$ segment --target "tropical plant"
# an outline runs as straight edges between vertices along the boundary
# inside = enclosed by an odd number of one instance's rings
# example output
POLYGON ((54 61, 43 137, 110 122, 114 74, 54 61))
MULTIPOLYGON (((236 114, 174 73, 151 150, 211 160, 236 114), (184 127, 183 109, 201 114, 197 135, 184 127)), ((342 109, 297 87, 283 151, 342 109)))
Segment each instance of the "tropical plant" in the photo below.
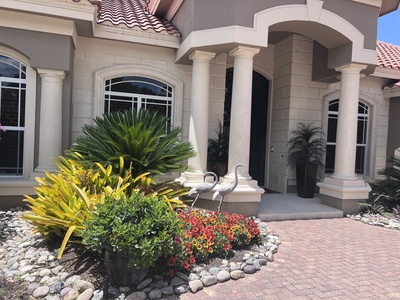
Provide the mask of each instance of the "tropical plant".
POLYGON ((108 196, 104 202, 98 206, 91 219, 84 223, 85 228, 82 234, 84 244, 90 249, 100 253, 107 247, 111 248, 113 252, 123 254, 129 255, 130 259, 129 265, 134 268, 147 268, 154 265, 157 260, 162 257, 166 257, 172 253, 174 249, 174 236, 180 232, 181 228, 181 222, 175 212, 170 210, 167 204, 156 197, 143 194, 139 192, 135 192, 129 197, 122 197, 118 200, 108 196))
POLYGON ((58 255, 60 259, 71 236, 80 238, 84 227, 83 223, 92 217, 92 211, 100 204, 104 202, 105 197, 109 196, 117 199, 123 196, 129 196, 133 193, 140 192, 157 198, 168 205, 171 210, 187 206, 178 197, 186 195, 189 189, 181 187, 178 183, 169 181, 156 184, 148 177, 149 173, 144 173, 132 179, 131 166, 124 172, 124 162, 121 157, 118 170, 113 172, 111 164, 106 168, 97 162, 97 170, 89 169, 83 164, 71 159, 61 158, 56 163, 59 169, 58 174, 47 173, 45 178, 36 178, 39 184, 36 190, 37 197, 26 196, 26 201, 31 210, 24 213, 22 218, 29 221, 35 226, 35 230, 45 235, 54 235, 64 238, 58 255), (122 177, 116 173, 124 173, 122 177))
POLYGON ((385 179, 379 180, 373 185, 373 189, 372 196, 368 201, 357 203, 362 210, 375 213, 379 213, 381 214, 386 211, 391 211, 396 212, 396 210, 400 204, 400 159, 396 158, 392 158, 388 161, 390 165, 384 168, 377 173, 385 176, 385 179))
POLYGON ((381 199, 383 195, 378 195, 373 198, 368 200, 364 202, 359 202, 358 205, 359 209, 363 212, 378 214, 379 214, 383 215, 385 208, 382 204, 382 199, 381 199))
POLYGON ((322 158, 326 150, 326 142, 324 138, 323 139, 324 134, 320 127, 315 127, 313 122, 308 124, 301 122, 297 124, 297 128, 291 132, 291 137, 288 143, 288 164, 293 167, 295 167, 298 165, 304 165, 308 163, 316 163, 323 166, 322 158))
POLYGON ((125 193, 127 188, 133 183, 143 179, 147 174, 143 174, 133 179, 129 173, 122 177, 112 174, 112 166, 105 168, 99 164, 99 171, 94 171, 86 168, 76 161, 61 157, 56 163, 60 170, 57 174, 47 173, 45 178, 36 177, 39 185, 36 189, 37 197, 25 196, 30 210, 23 213, 22 218, 29 221, 35 226, 34 230, 45 235, 54 235, 64 238, 59 253, 60 259, 71 236, 80 237, 84 228, 83 223, 92 217, 92 212, 98 204, 103 203, 106 196, 111 196, 115 198, 119 198, 125 193))
POLYGON ((138 112, 134 110, 129 110, 122 112, 115 112, 95 118, 95 125, 85 125, 83 128, 83 136, 79 137, 65 155, 70 158, 75 152, 80 154, 80 160, 86 163, 91 164, 98 162, 105 166, 111 165, 116 166, 119 164, 119 157, 123 158, 125 167, 132 166, 132 176, 135 177, 145 172, 149 172, 151 176, 178 171, 183 171, 188 168, 183 162, 195 154, 190 143, 180 141, 180 134, 181 130, 178 128, 166 128, 167 118, 156 113, 143 109, 138 112))
POLYGON ((378 173, 385 176, 385 179, 377 181, 374 186, 374 193, 380 194, 384 195, 385 202, 389 208, 393 208, 397 205, 400 205, 400 159, 396 158, 392 158, 388 161, 390 165, 379 171, 378 173))

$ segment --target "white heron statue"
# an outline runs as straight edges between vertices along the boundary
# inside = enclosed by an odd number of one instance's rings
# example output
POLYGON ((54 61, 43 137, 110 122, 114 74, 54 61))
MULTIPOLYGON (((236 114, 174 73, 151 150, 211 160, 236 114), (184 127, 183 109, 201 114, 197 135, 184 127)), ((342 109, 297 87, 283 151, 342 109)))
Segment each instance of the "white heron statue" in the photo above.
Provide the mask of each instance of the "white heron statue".
POLYGON ((219 213, 221 208, 224 197, 226 195, 232 192, 236 187, 238 183, 238 178, 237 169, 240 167, 245 167, 245 165, 238 163, 235 167, 234 171, 235 175, 235 177, 234 181, 229 184, 224 184, 220 185, 220 186, 213 195, 212 200, 214 201, 217 197, 219 194, 221 197, 220 202, 218 208, 218 213, 219 213))
POLYGON ((218 181, 218 177, 215 173, 211 172, 205 172, 203 176, 203 183, 198 184, 193 187, 192 188, 189 192, 188 194, 189 196, 194 193, 198 193, 192 203, 191 207, 192 209, 194 205, 198 198, 199 198, 200 194, 208 192, 212 190, 216 185, 218 181), (214 177, 214 181, 212 184, 206 183, 205 182, 206 177, 210 175, 214 177))

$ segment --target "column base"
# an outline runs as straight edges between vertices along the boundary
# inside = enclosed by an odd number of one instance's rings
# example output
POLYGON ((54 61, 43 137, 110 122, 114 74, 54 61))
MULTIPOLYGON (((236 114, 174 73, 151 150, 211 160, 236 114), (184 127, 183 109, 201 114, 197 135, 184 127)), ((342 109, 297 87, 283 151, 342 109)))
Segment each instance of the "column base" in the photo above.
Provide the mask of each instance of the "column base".
MULTIPOLYGON (((180 182, 184 187, 192 187, 198 184, 203 183, 203 177, 204 173, 200 171, 193 172, 189 172, 187 171, 183 173, 181 173, 180 177, 175 180, 176 181, 180 182)), ((210 179, 211 181, 212 176, 206 178, 207 181, 205 182, 209 182, 210 179)))
MULTIPOLYGON (((257 185, 257 181, 253 180, 249 180, 240 182, 233 192, 225 196, 222 205, 221 210, 231 214, 234 213, 242 214, 248 216, 253 216, 258 217, 258 212, 259 204, 261 200, 261 196, 265 191, 257 185)), ((217 184, 213 191, 201 195, 201 198, 198 199, 196 203, 196 207, 217 211, 218 206, 220 202, 221 197, 217 196, 216 200, 212 201, 213 194, 217 191, 221 184, 217 184)), ((222 183, 223 185, 228 183, 222 183)))
POLYGON ((326 177, 323 182, 318 183, 317 185, 320 189, 321 203, 330 206, 337 208, 343 211, 344 215, 357 213, 359 210, 358 203, 367 200, 369 197, 369 192, 371 191, 371 187, 361 179, 351 180, 335 179, 330 177, 326 177))

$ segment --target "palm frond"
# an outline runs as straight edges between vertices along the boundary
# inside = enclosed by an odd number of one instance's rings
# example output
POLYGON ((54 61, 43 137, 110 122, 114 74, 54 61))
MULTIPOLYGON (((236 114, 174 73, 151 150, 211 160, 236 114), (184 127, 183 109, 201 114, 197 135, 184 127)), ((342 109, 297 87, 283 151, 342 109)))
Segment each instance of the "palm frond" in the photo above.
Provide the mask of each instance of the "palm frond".
POLYGON ((88 163, 99 162, 105 166, 109 165, 116 166, 120 164, 119 159, 123 157, 125 166, 132 164, 133 173, 133 177, 145 172, 149 172, 153 175, 164 174, 171 172, 182 171, 186 170, 185 160, 195 155, 193 148, 189 142, 180 142, 180 136, 181 130, 178 128, 166 128, 167 118, 156 113, 146 110, 141 110, 138 114, 134 109, 122 112, 116 112, 98 117, 94 121, 95 125, 85 125, 83 128, 83 134, 66 153, 66 157, 71 157, 71 153, 78 152, 81 157, 81 161, 88 163))

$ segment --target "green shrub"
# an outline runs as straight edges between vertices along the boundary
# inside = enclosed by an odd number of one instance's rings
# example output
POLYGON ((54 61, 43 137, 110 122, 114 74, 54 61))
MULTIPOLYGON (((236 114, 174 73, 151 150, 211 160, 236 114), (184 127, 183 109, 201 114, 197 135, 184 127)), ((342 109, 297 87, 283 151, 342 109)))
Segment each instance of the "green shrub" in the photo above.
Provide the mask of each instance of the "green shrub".
POLYGON ((92 218, 85 223, 85 229, 82 235, 84 244, 89 248, 100 253, 106 247, 111 247, 113 252, 130 255, 130 266, 136 268, 146 268, 154 265, 157 260, 162 257, 166 257, 172 253, 174 249, 174 241, 173 237, 181 231, 181 223, 175 212, 170 210, 167 204, 156 197, 143 195, 142 193, 135 192, 129 197, 123 197, 117 201, 108 196, 103 204, 99 205, 92 218))
POLYGON ((166 129, 167 118, 156 113, 145 110, 140 110, 138 114, 134 109, 122 112, 116 112, 105 115, 102 118, 98 117, 94 120, 95 125, 85 125, 83 128, 83 134, 66 153, 67 157, 72 157, 75 152, 80 154, 80 160, 86 163, 91 164, 98 162, 105 166, 112 165, 115 167, 119 165, 119 157, 123 158, 125 167, 132 166, 132 176, 135 177, 146 172, 150 172, 151 176, 173 172, 186 170, 185 160, 195 155, 191 143, 185 142, 180 142, 180 134, 181 130, 178 128, 166 129))

